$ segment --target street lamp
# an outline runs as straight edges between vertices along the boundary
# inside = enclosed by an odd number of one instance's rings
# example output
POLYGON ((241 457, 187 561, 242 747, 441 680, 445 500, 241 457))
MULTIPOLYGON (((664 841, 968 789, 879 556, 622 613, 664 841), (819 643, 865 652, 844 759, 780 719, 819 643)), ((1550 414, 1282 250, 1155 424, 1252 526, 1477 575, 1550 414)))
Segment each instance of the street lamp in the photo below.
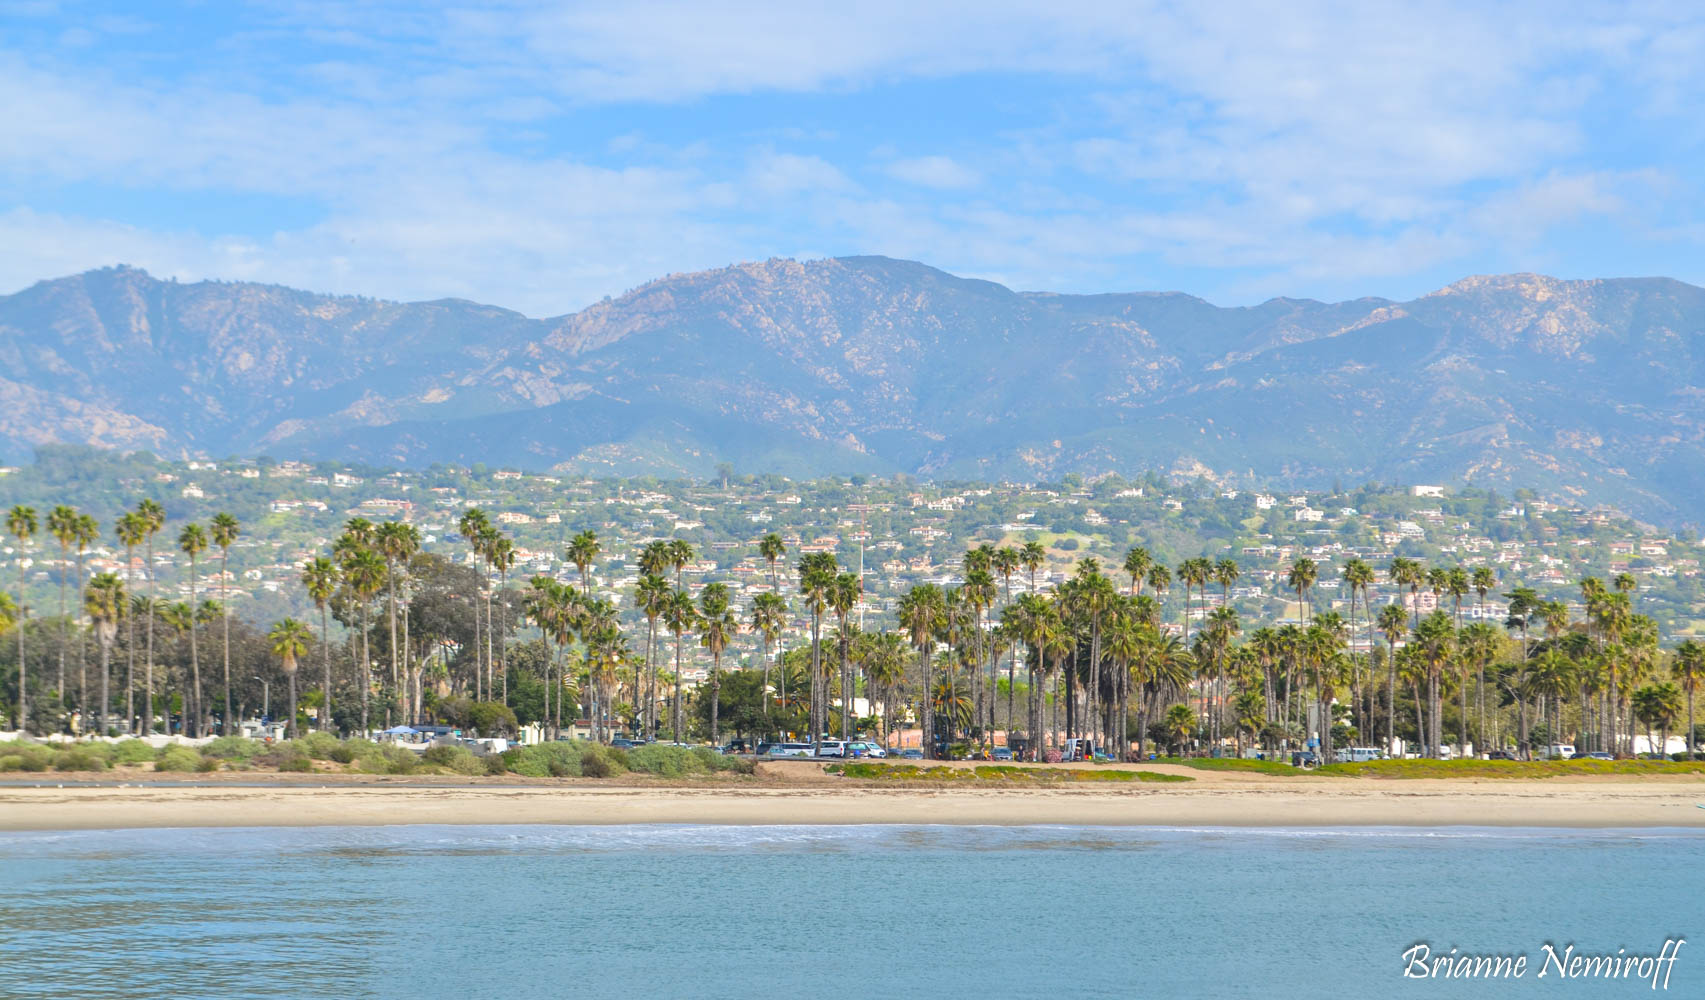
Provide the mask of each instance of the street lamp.
POLYGON ((259 681, 263 684, 263 712, 262 717, 263 721, 268 721, 270 716, 269 705, 269 690, 270 684, 268 680, 263 678, 258 675, 254 675, 252 679, 259 681))

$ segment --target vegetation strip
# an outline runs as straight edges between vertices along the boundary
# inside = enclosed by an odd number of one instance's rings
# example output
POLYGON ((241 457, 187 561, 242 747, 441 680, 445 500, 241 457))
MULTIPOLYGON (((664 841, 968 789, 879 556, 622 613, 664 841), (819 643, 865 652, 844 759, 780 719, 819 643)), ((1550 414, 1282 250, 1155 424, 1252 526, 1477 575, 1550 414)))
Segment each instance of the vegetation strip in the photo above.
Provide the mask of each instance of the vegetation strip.
POLYGON ((927 766, 903 764, 851 763, 828 765, 825 772, 849 778, 894 781, 944 781, 1024 784, 1123 782, 1148 782, 1171 783, 1194 781, 1193 777, 1140 770, 1041 768, 1006 765, 984 765, 966 768, 943 765, 927 766))

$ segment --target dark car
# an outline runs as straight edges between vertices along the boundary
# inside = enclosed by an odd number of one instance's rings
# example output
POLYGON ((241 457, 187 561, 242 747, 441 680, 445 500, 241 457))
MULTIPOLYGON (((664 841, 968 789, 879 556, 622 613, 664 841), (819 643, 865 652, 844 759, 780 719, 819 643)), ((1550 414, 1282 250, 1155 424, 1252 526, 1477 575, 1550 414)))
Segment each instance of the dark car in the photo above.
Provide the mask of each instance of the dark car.
POLYGON ((614 748, 630 749, 639 745, 635 741, 625 738, 615 738, 610 741, 610 746, 614 748))
POLYGON ((896 757, 907 760, 920 760, 924 759, 924 755, 920 748, 903 748, 892 755, 896 757))
POLYGON ((1495 750, 1488 753, 1487 758, 1489 760, 1515 761, 1517 758, 1513 752, 1502 750, 1495 750))

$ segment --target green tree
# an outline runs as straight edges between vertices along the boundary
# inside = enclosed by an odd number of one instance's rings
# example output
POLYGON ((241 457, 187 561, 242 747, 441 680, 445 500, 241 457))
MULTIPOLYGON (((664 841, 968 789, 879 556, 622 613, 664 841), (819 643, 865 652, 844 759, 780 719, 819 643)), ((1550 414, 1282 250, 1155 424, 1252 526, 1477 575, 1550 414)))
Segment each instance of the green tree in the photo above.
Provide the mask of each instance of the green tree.
POLYGON ((15 606, 15 625, 17 633, 18 659, 18 693, 16 718, 18 731, 27 733, 29 729, 28 716, 28 694, 24 631, 24 624, 27 620, 28 608, 24 601, 25 569, 24 548, 39 529, 36 510, 26 505, 15 505, 9 511, 7 517, 7 532, 19 541, 18 570, 18 594, 15 606))
POLYGON ((340 571, 332 559, 318 557, 308 561, 302 568, 301 581, 308 595, 320 613, 322 621, 321 640, 323 667, 323 686, 320 710, 320 729, 331 732, 333 725, 333 699, 329 631, 329 606, 340 582, 340 571))
POLYGON ((719 689, 721 657, 738 628, 738 622, 729 606, 729 594, 726 586, 720 583, 712 583, 705 586, 700 596, 699 619, 700 642, 712 655, 712 668, 710 678, 710 694, 711 700, 710 731, 712 745, 720 745, 719 712, 719 689))
POLYGON ((286 618, 274 624, 267 637, 272 653, 279 658, 281 671, 285 676, 288 688, 288 701, 289 739, 298 738, 297 708, 298 702, 296 681, 300 659, 306 655, 312 642, 311 632, 305 624, 293 618, 286 618))
MULTIPOLYGON (((145 664, 145 702, 144 707, 145 729, 151 732, 153 727, 154 657, 154 624, 157 614, 152 612, 159 607, 156 594, 157 566, 154 557, 154 536, 163 529, 166 517, 163 507, 155 501, 145 498, 139 502, 136 512, 144 524, 148 586, 148 604, 151 612, 147 617, 145 664)), ((165 727, 168 735, 170 731, 169 707, 165 727)))
POLYGON ((219 548, 221 557, 220 602, 222 610, 222 624, 224 711, 221 727, 222 734, 231 734, 234 717, 232 707, 230 672, 230 625, 228 607, 229 554, 230 548, 240 534, 240 524, 234 516, 224 512, 216 514, 211 520, 209 533, 212 544, 219 548))
MULTIPOLYGON (((191 736, 200 736, 206 716, 203 706, 197 642, 197 629, 192 620, 188 633, 191 655, 191 666, 192 670, 190 696, 187 700, 185 718, 189 721, 192 710, 194 715, 193 723, 186 726, 191 736)), ((208 547, 207 535, 200 525, 192 522, 182 529, 178 538, 178 547, 189 559, 190 604, 192 608, 196 605, 197 559, 208 547)))

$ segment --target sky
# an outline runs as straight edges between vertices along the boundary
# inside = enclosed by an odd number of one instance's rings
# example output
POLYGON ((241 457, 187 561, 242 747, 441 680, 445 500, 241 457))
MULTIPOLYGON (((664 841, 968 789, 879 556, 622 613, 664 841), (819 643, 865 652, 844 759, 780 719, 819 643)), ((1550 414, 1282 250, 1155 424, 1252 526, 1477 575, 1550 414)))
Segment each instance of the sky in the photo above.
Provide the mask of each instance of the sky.
POLYGON ((1664 275, 1705 285, 1705 127, 1705 5, 1695 3, 1145 3, 868 0, 849 2, 543 4, 494 0, 473 4, 268 2, 112 3, 0 1, 0 292, 118 262, 181 279, 250 280, 393 299, 468 298, 543 316, 565 313, 664 275, 763 258, 886 254, 1021 288, 1070 292, 1180 290, 1229 306, 1272 297, 1415 297, 1472 274, 1530 270, 1565 277, 1664 275))

